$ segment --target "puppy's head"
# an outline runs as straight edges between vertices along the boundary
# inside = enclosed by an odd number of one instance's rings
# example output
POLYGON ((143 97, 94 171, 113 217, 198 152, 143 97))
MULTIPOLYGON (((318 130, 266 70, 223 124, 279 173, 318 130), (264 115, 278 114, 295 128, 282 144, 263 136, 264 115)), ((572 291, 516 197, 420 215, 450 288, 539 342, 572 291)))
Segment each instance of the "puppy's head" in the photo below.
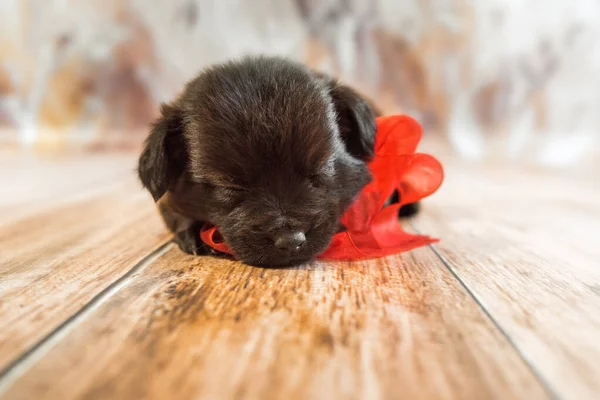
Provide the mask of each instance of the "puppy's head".
POLYGON ((242 261, 252 265, 276 266, 293 264, 309 260, 326 249, 332 237, 340 228, 339 222, 342 214, 370 178, 366 163, 372 155, 375 130, 375 116, 366 102, 352 90, 328 78, 316 75, 301 65, 279 58, 250 58, 210 69, 188 84, 182 96, 172 105, 163 108, 163 116, 151 134, 140 160, 140 174, 142 181, 157 200, 168 189, 178 209, 189 218, 217 225, 225 241, 242 261))

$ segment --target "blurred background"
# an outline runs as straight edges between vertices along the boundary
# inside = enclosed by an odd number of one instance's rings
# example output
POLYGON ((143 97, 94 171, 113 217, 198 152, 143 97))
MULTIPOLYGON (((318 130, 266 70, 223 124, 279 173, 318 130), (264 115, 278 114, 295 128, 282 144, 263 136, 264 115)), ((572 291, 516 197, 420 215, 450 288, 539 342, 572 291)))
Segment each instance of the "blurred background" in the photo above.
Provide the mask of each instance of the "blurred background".
POLYGON ((354 85, 377 102, 386 113, 408 113, 421 121, 428 135, 462 157, 475 160, 500 159, 512 162, 564 167, 597 161, 600 135, 600 2, 593 0, 232 0, 0 0, 0 147, 44 151, 71 149, 100 150, 138 150, 161 102, 171 100, 202 67, 247 54, 278 54, 297 59, 354 85))

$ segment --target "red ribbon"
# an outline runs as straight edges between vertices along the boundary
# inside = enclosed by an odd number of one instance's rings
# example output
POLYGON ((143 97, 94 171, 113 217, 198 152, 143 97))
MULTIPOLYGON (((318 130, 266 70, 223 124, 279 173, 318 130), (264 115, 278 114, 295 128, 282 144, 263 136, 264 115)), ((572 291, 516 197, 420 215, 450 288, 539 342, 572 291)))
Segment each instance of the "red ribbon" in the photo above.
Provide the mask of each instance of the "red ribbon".
MULTIPOLYGON (((422 136, 422 129, 418 122, 410 117, 402 115, 377 117, 377 131, 375 143, 375 156, 368 165, 374 179, 363 188, 356 200, 346 211, 341 220, 347 230, 334 235, 330 245, 324 253, 320 254, 317 258, 323 260, 356 260, 378 258, 414 249, 438 241, 428 236, 411 234, 403 230, 398 218, 399 208, 403 205, 415 202, 434 193, 441 185, 444 177, 442 165, 432 156, 415 152, 422 136), (397 188, 401 202, 384 207, 385 203, 397 188)), ((223 253, 233 254, 219 233, 217 227, 206 224, 201 231, 201 239, 211 247, 223 253)))

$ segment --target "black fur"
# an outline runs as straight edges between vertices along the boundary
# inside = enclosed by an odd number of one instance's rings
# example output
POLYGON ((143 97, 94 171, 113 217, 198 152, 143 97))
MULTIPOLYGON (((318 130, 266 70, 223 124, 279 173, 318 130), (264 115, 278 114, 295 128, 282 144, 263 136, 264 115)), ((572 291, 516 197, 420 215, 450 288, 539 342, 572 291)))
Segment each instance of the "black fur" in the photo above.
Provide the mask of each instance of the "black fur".
POLYGON ((285 59, 272 57, 253 57, 212 67, 206 70, 188 84, 180 98, 162 108, 162 117, 151 132, 139 161, 139 177, 156 201, 167 225, 175 234, 177 243, 185 252, 199 254, 209 251, 199 242, 199 229, 205 221, 217 225, 226 242, 241 260, 251 265, 276 266, 295 264, 309 260, 327 248, 333 235, 340 229, 340 216, 371 177, 365 164, 373 155, 376 113, 372 106, 355 91, 327 76, 315 73, 302 65, 285 59), (293 249, 278 249, 274 244, 279 237, 300 232, 306 235, 306 242, 293 249))

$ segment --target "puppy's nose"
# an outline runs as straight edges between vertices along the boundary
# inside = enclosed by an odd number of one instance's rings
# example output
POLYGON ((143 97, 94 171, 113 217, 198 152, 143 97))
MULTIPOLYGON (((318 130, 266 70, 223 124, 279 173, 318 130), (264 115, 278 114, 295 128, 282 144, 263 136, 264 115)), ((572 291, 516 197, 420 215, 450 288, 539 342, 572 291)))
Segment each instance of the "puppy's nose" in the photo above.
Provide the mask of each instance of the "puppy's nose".
POLYGON ((276 236, 275 241, 275 247, 281 250, 289 251, 293 251, 297 250, 305 244, 306 240, 305 234, 300 231, 295 232, 285 232, 280 234, 276 236))

